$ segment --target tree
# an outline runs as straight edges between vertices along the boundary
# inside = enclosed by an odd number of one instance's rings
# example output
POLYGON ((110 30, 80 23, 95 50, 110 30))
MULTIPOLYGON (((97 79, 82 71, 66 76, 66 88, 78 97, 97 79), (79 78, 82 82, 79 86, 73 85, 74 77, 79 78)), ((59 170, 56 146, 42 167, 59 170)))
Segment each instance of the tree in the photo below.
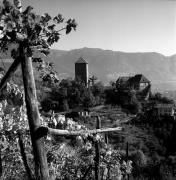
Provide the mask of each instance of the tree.
POLYGON ((92 93, 95 98, 95 103, 96 105, 100 105, 100 104, 104 103, 104 97, 105 99, 104 94, 104 84, 103 86, 102 82, 98 82, 96 83, 90 87, 90 89, 92 93))
POLYGON ((92 75, 93 76, 89 77, 89 86, 91 82, 92 85, 93 86, 95 82, 98 78, 96 76, 92 75))
POLYGON ((147 164, 147 159, 143 152, 140 150, 136 150, 138 151, 133 152, 131 156, 133 163, 134 170, 133 171, 133 175, 136 177, 140 177, 140 176, 142 173, 143 169, 147 164))
POLYGON ((94 106, 95 102, 95 99, 91 91, 87 89, 86 88, 81 97, 81 102, 82 106, 86 108, 90 108, 90 107, 94 106))
POLYGON ((94 96, 98 96, 102 95, 103 91, 104 91, 104 87, 102 83, 103 82, 98 82, 94 84, 91 88, 91 90, 94 96))
POLYGON ((152 95, 151 94, 150 100, 152 100, 156 102, 154 103, 159 103, 170 104, 174 104, 174 101, 173 100, 163 96, 162 95, 161 93, 156 93, 152 95))
MULTIPOLYGON (((64 28, 59 28, 59 24, 64 24, 64 19, 61 14, 59 14, 53 18, 47 13, 42 16, 38 15, 33 12, 33 7, 29 6, 22 12, 21 4, 20 0, 15 0, 12 2, 7 0, 3 0, 2 6, 0 8, 0 50, 4 51, 8 50, 9 45, 13 44, 15 46, 11 51, 11 56, 15 59, 14 64, 14 69, 21 63, 22 67, 24 87, 25 91, 25 99, 26 101, 28 118, 31 135, 32 142, 35 162, 36 178, 44 180, 49 180, 49 175, 47 165, 46 155, 45 155, 43 138, 35 139, 34 133, 36 129, 40 126, 40 119, 38 110, 36 95, 35 85, 32 68, 32 60, 33 54, 36 50, 47 56, 49 52, 49 47, 54 43, 58 41, 60 37, 60 33, 62 30, 66 30, 66 34, 70 33, 73 28, 75 30, 77 25, 74 19, 70 19, 65 22, 66 24, 64 28)), ((50 73, 46 72, 46 76, 53 77, 54 73, 51 71, 50 73)), ((45 64, 44 60, 34 59, 40 63, 45 64)))

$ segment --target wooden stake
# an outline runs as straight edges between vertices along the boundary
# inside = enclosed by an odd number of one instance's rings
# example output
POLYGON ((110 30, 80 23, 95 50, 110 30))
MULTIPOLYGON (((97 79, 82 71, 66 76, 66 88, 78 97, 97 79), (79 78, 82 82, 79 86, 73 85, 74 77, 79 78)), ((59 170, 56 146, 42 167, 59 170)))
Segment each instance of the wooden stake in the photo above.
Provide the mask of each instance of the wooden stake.
POLYGON ((108 145, 109 142, 108 135, 109 134, 105 133, 105 143, 108 145))
POLYGON ((7 83, 10 79, 14 73, 17 69, 20 63, 20 59, 18 56, 18 58, 14 60, 14 61, 6 73, 2 79, 0 83, 0 93, 4 87, 5 87, 7 83))
POLYGON ((22 158, 24 165, 26 171, 28 176, 29 180, 34 180, 34 178, 32 174, 31 169, 29 168, 26 155, 25 150, 22 139, 22 135, 21 132, 18 132, 19 142, 20 149, 22 158))
MULTIPOLYGON (((129 143, 127 141, 126 154, 126 161, 128 161, 129 155, 129 143)), ((128 173, 127 178, 129 180, 129 175, 128 173)))
POLYGON ((38 108, 38 104, 36 95, 36 91, 34 77, 33 72, 32 61, 31 57, 28 57, 24 56, 25 54, 24 44, 20 44, 20 54, 22 58, 22 63, 21 61, 22 68, 23 80, 24 84, 25 96, 26 105, 27 109, 27 113, 29 124, 32 142, 34 156, 35 166, 35 172, 37 180, 49 180, 49 173, 48 169, 47 160, 44 147, 44 140, 43 138, 35 139, 33 135, 35 131, 39 126, 40 128, 40 120, 38 108))
POLYGON ((1 177, 3 172, 2 165, 1 152, 1 148, 0 151, 0 179, 1 177))
MULTIPOLYGON (((95 161, 95 180, 100 180, 100 171, 99 167, 100 161, 100 149, 99 142, 96 141, 95 144, 95 154, 96 152, 95 161)), ((99 116, 97 116, 97 124, 96 128, 99 129, 101 126, 101 121, 99 116)))

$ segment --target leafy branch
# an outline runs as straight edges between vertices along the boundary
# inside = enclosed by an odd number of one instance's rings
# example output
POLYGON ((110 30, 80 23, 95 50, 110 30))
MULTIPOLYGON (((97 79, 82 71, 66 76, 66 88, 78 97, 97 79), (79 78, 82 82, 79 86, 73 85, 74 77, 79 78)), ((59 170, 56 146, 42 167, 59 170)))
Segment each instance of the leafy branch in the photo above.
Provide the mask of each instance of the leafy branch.
POLYGON ((0 8, 0 49, 4 51, 8 50, 8 45, 12 43, 17 44, 23 42, 26 47, 27 47, 29 55, 32 55, 32 48, 30 47, 34 47, 42 53, 46 55, 48 54, 49 47, 60 39, 60 31, 66 30, 66 34, 69 34, 72 30, 76 30, 77 24, 75 19, 70 19, 66 21, 60 14, 52 18, 47 12, 43 15, 38 15, 33 11, 33 7, 29 6, 22 12, 21 7, 18 2, 18 0, 14 0, 13 3, 8 0, 3 0, 2 6, 0 8), (60 27, 64 24, 64 26, 60 27))

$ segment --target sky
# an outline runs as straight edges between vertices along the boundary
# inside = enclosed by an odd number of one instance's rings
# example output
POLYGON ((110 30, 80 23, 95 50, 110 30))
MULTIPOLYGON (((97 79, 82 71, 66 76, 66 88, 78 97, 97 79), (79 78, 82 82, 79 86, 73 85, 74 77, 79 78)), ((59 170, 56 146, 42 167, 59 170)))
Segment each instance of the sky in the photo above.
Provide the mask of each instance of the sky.
POLYGON ((46 12, 53 16, 61 13, 66 19, 71 18, 75 18, 78 24, 77 30, 67 35, 63 34, 58 42, 51 48, 65 50, 82 48, 84 47, 105 49, 117 51, 132 52, 157 52, 168 56, 176 54, 176 0, 22 0, 23 6, 32 5, 37 13, 42 14, 46 12))

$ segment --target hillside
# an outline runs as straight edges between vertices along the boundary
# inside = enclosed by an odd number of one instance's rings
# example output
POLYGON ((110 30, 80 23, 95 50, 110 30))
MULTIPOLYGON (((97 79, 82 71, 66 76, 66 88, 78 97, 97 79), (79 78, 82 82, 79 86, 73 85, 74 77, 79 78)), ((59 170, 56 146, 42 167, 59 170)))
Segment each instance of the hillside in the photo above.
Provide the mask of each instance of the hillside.
POLYGON ((141 73, 145 75, 152 82, 153 86, 153 90, 176 90, 176 55, 170 56, 165 56, 161 54, 153 52, 141 53, 129 53, 98 49, 94 48, 83 48, 81 49, 76 49, 68 51, 56 50, 52 50, 48 58, 50 61, 54 62, 55 66, 60 78, 69 77, 74 77, 74 64, 77 59, 81 56, 88 62, 89 66, 89 73, 98 77, 102 81, 106 84, 110 81, 116 80, 119 76, 124 75, 133 75, 137 73, 141 73))
POLYGON ((164 90, 168 89, 173 90, 171 89, 176 89, 176 55, 167 57, 158 53, 151 52, 147 53, 129 53, 106 50, 87 48, 83 48, 81 49, 77 49, 69 51, 61 52, 56 50, 52 51, 50 56, 52 61, 55 63, 58 73, 61 74, 63 73, 68 76, 74 77, 74 64, 77 59, 81 56, 86 59, 89 64, 89 74, 93 74, 99 78, 99 79, 105 83, 107 83, 112 80, 116 80, 119 76, 124 75, 132 75, 137 73, 141 73, 145 75, 151 81, 155 88, 164 90))

